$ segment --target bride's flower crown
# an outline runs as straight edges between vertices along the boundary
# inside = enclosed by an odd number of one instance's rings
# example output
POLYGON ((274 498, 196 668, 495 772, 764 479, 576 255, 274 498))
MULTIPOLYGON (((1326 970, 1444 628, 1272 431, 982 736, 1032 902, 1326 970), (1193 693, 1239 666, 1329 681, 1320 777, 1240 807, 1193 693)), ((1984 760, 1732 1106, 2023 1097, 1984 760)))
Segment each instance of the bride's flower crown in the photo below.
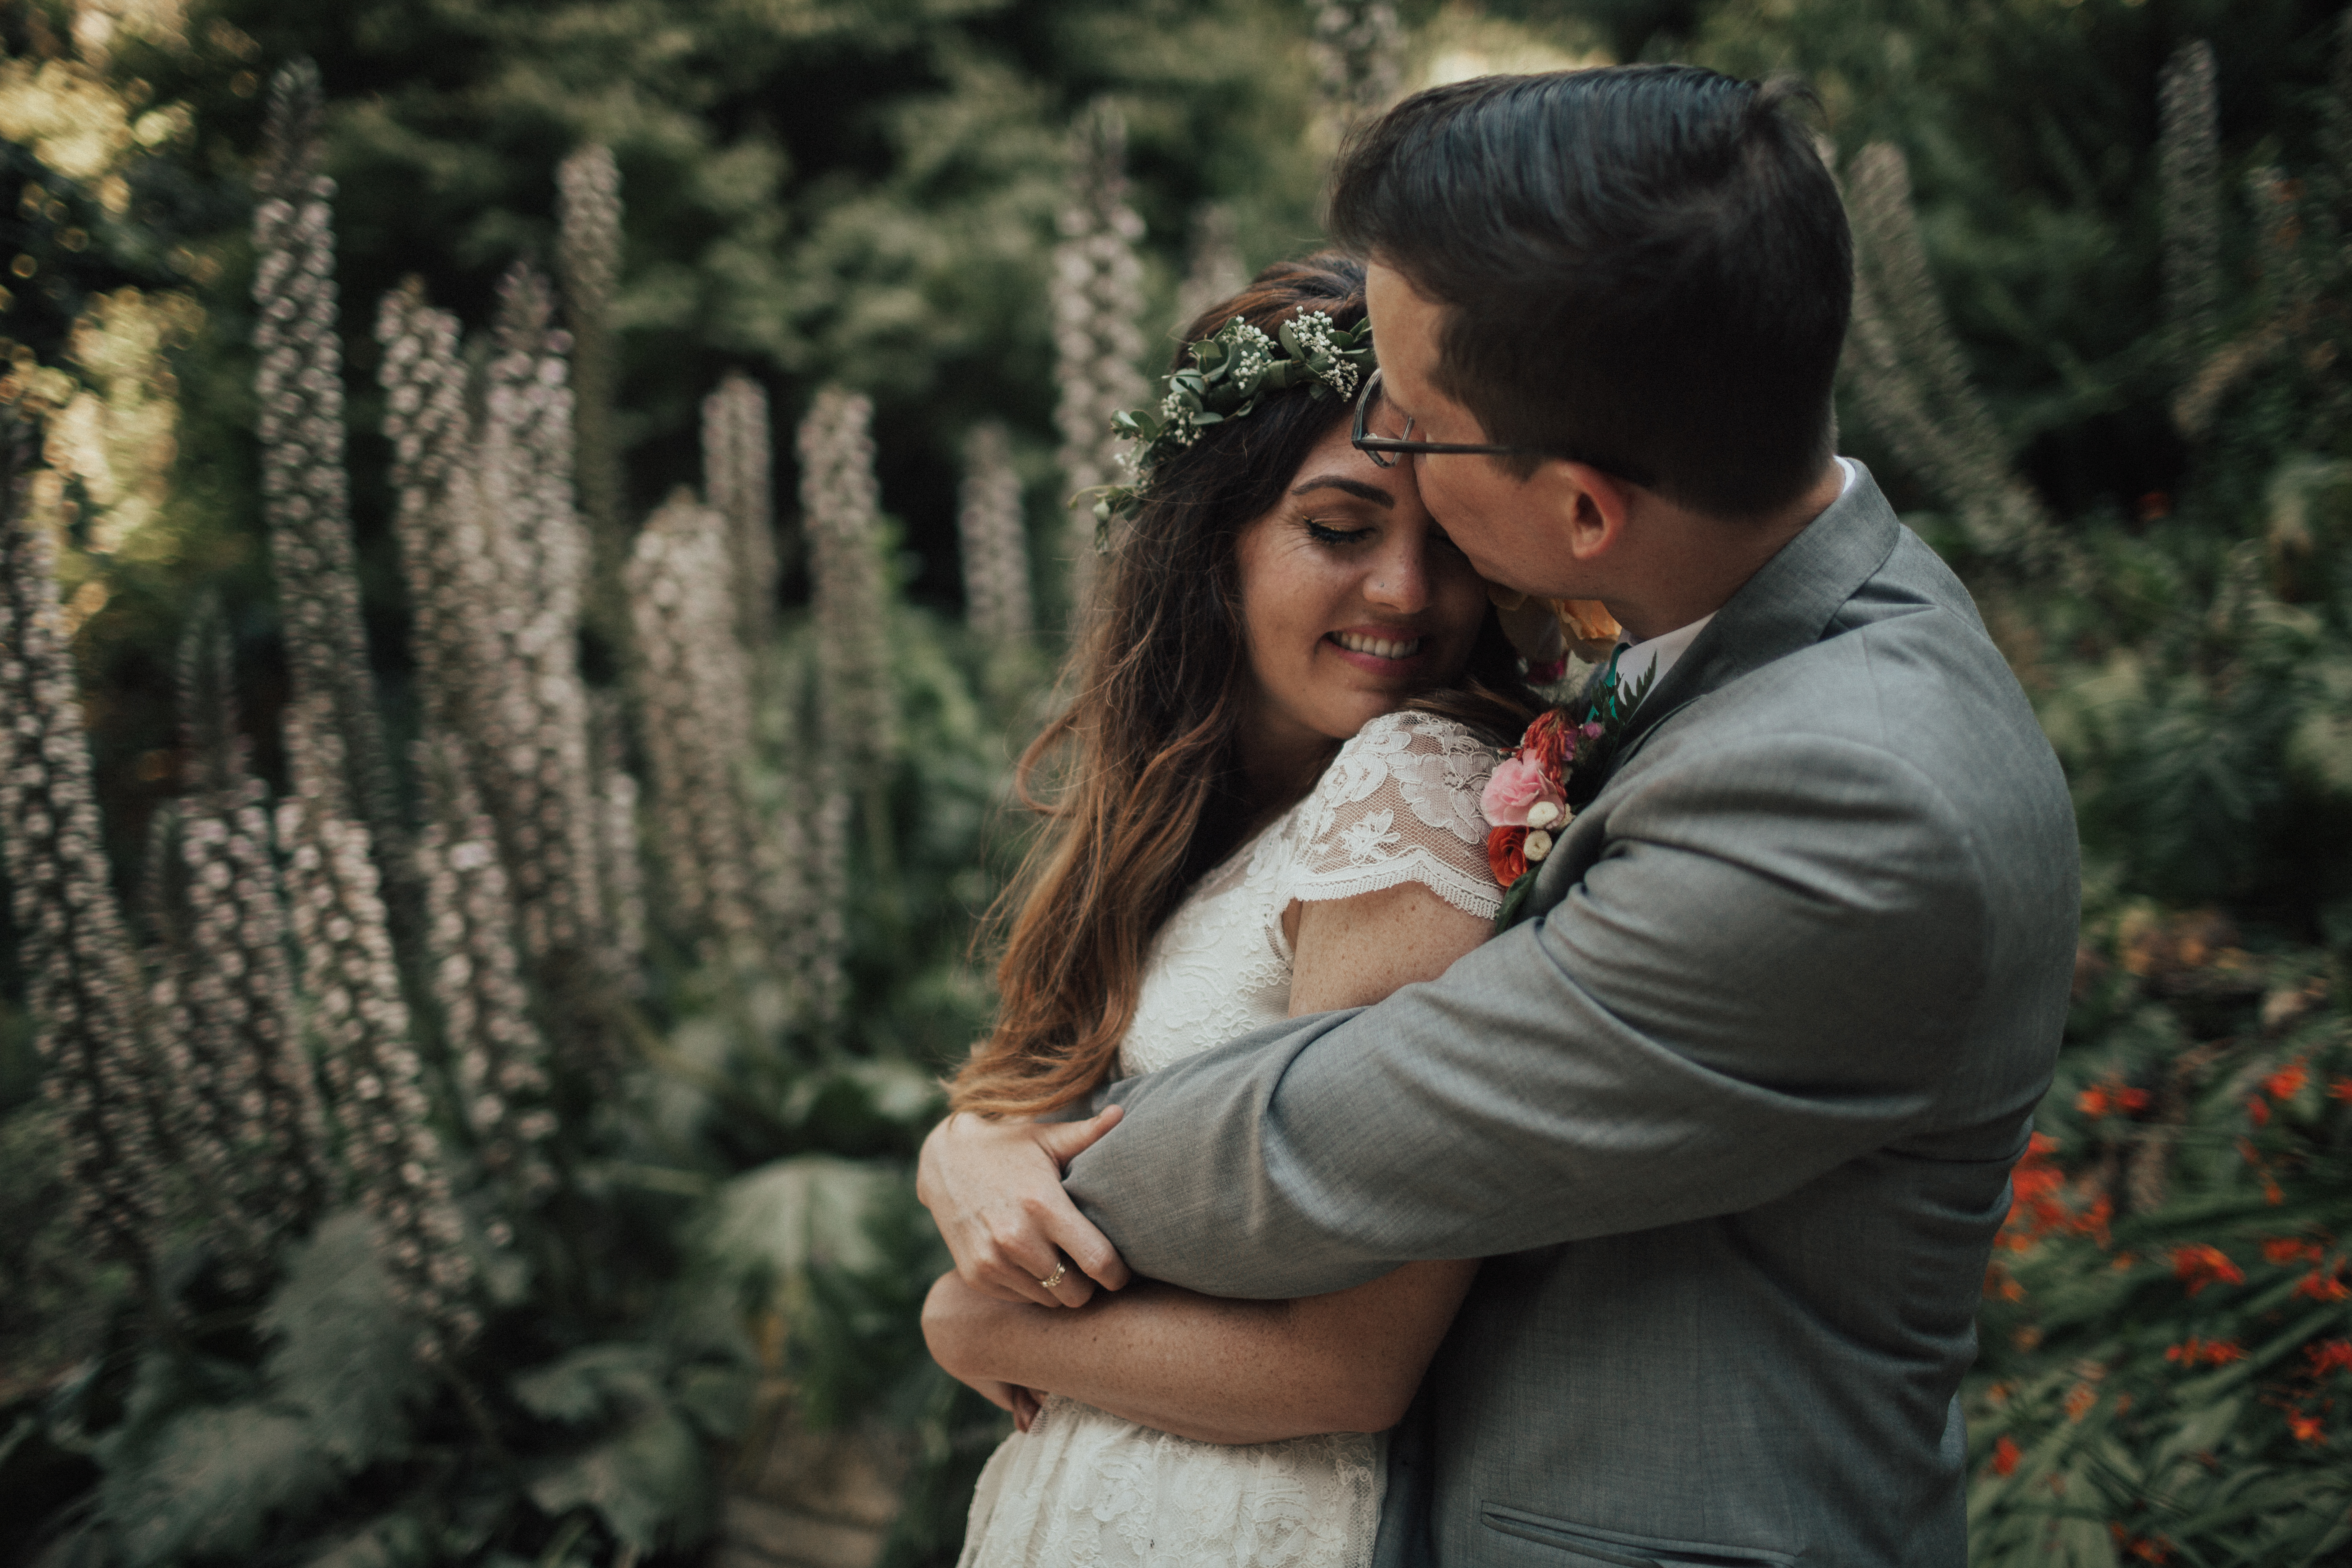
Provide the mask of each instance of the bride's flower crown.
POLYGON ((1328 390, 1344 398, 1353 398, 1365 374, 1376 365, 1369 320, 1351 329, 1339 329, 1326 311, 1296 314, 1272 337, 1236 315, 1210 337, 1190 344, 1191 364, 1163 377, 1165 392, 1157 407, 1119 412, 1110 421, 1115 434, 1139 444, 1121 459, 1135 478, 1129 484, 1097 487, 1073 500, 1093 497, 1097 549, 1107 549, 1111 521, 1139 512, 1153 474, 1165 459, 1195 443, 1202 429, 1254 413, 1263 395, 1303 384, 1318 399, 1328 390))

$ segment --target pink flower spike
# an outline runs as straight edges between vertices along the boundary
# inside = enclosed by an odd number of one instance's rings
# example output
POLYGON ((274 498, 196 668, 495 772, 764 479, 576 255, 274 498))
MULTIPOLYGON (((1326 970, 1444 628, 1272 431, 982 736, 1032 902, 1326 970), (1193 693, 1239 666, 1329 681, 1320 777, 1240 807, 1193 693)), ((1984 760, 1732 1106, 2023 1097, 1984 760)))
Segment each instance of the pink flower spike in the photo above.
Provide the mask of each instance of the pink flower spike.
POLYGON ((1599 739, 1603 732, 1603 726, 1597 721, 1588 721, 1580 727, 1580 733, 1587 740, 1599 739))
POLYGON ((1549 801, 1556 805, 1563 805, 1562 797, 1547 782, 1540 768, 1523 755, 1501 762, 1485 787, 1481 802, 1482 813, 1491 826, 1526 826, 1529 809, 1540 801, 1549 801))

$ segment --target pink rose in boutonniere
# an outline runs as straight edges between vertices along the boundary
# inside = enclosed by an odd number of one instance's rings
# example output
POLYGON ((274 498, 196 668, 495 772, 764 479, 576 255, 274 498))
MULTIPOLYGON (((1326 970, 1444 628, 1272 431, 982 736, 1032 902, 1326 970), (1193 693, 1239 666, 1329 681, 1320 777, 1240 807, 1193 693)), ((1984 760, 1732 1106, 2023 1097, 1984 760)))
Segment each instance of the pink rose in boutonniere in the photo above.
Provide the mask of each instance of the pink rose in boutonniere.
POLYGON ((1564 797, 1538 763, 1523 756, 1513 756, 1501 763, 1491 776, 1481 796, 1482 813, 1491 826, 1529 826, 1529 810, 1540 805, 1562 805, 1564 797))
POLYGON ((1482 815, 1491 826, 1486 847, 1491 869, 1507 894, 1497 929, 1509 924, 1524 898, 1534 868, 1546 859, 1574 815, 1566 801, 1567 780, 1583 754, 1593 751, 1607 731, 1598 721, 1572 722, 1564 710, 1554 709, 1538 717, 1526 731, 1518 751, 1499 763, 1481 795, 1482 815))
POLYGON ((1566 804, 1565 784, 1580 746, 1587 742, 1586 726, 1571 724, 1557 709, 1541 715, 1529 725, 1517 753, 1500 762, 1482 795, 1482 813, 1490 826, 1487 846, 1490 866, 1501 885, 1509 889, 1549 855, 1556 833, 1565 826, 1572 815, 1566 804))

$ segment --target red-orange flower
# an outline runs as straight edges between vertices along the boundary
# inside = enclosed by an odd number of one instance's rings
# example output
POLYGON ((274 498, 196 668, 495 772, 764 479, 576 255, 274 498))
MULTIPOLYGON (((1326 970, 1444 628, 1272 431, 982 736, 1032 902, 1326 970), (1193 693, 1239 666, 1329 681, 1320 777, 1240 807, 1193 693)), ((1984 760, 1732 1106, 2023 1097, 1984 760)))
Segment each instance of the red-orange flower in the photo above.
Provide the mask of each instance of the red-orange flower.
POLYGON ((2236 1340, 2201 1341, 2192 1336, 2184 1342, 2168 1347, 2165 1353, 2166 1361, 2190 1367, 2200 1365, 2223 1365, 2243 1359, 2245 1352, 2236 1340))
POLYGON ((1556 787, 1562 784, 1568 763, 1572 760, 1582 736, 1580 727, 1571 723, 1563 710, 1549 710, 1533 721, 1523 736, 1521 754, 1536 763, 1556 787))
POLYGON ((2282 1101, 2293 1099, 2307 1084, 2309 1076, 2304 1062, 2299 1058, 2267 1077, 2263 1083, 2263 1089, 2273 1100, 2282 1101))
POLYGON ((2257 1129, 2265 1127, 2270 1118, 2270 1104, 2259 1095, 2249 1099, 2247 1102, 2247 1110, 2250 1120, 2257 1129))
POLYGON ((2323 1447, 2326 1441, 2323 1422, 2318 1417, 2288 1411, 2285 1417, 2292 1435, 2299 1441, 2323 1447))
POLYGON ((2113 1079, 2081 1091, 2077 1096, 2076 1108, 2087 1119, 2097 1120, 2114 1112, 2131 1114, 2145 1110, 2151 1101, 2148 1090, 2124 1086, 2119 1079, 2113 1079))
POLYGON ((2347 1102, 2352 1102, 2352 1077, 2339 1077, 2332 1079, 2327 1092, 2331 1098, 2347 1102))
POLYGON ((2187 1294, 2193 1297, 2207 1286, 2215 1283, 2242 1283, 2244 1277, 2242 1271, 2221 1248, 2206 1244, 2194 1244, 2173 1247, 2170 1256, 2175 1273, 2182 1282, 2187 1294))
POLYGON ((2315 1379, 2337 1372, 2352 1372, 2352 1340, 2337 1339, 2305 1347, 2305 1353, 2311 1363, 2309 1374, 2315 1379))
POLYGON ((2302 1260, 2319 1261, 2325 1251, 2317 1241, 2295 1237, 2272 1237, 2263 1239, 2260 1244, 2265 1259, 2273 1264, 2289 1264, 2302 1260))
POLYGON ((2352 1286, 2347 1286, 2342 1276, 2346 1265, 2340 1258, 2332 1268, 2314 1271, 2297 1283, 2294 1289, 2295 1295, 2325 1302, 2339 1302, 2352 1298, 2352 1286))
POLYGON ((1526 826, 1507 826, 1493 827, 1488 836, 1486 847, 1491 869, 1500 886, 1507 889, 1528 869, 1524 847, 1529 830, 1526 826))
POLYGON ((2070 1390, 2063 1402, 2063 1406, 2070 1420, 2079 1422, 2096 1403, 2096 1392, 2093 1384, 2087 1382, 2078 1383, 2070 1390))
POLYGON ((1997 1440, 1990 1466, 1996 1476, 2006 1478, 2015 1471, 2021 1458, 2021 1451, 2013 1438, 2005 1435, 1997 1440))

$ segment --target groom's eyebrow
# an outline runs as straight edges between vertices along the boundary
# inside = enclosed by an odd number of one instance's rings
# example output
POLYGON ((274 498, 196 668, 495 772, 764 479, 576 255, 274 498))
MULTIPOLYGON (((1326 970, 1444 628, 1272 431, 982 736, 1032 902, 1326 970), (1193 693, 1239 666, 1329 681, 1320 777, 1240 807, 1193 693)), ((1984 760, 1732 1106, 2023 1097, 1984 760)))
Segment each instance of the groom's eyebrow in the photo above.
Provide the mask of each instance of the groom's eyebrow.
POLYGON ((1313 477, 1295 487, 1290 493, 1295 497, 1303 496, 1318 489, 1337 489, 1386 508, 1393 509, 1394 497, 1388 491, 1377 486, 1337 474, 1313 477))

